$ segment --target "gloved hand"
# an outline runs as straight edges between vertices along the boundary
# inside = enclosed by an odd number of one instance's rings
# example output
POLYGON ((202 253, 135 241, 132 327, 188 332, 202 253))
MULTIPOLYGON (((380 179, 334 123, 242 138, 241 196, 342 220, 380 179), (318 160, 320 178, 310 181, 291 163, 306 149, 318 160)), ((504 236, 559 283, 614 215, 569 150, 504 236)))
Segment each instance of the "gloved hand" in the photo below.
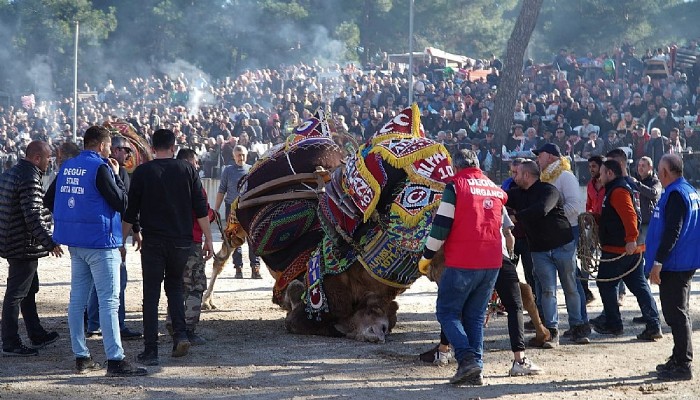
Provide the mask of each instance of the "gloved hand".
POLYGON ((421 274, 426 275, 428 274, 432 259, 426 259, 425 257, 421 257, 418 264, 418 268, 421 273, 421 274))

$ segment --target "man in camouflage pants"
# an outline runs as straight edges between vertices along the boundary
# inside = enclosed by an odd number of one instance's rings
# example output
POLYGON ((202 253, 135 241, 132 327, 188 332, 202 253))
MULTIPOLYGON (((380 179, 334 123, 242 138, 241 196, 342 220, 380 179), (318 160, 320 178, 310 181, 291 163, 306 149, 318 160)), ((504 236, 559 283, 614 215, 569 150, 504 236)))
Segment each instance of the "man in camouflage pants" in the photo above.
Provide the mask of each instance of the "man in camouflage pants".
MULTIPOLYGON (((196 333, 196 327, 200 320, 202 297, 207 285, 207 278, 205 272, 205 263, 202 252, 202 230, 196 222, 193 226, 193 241, 190 252, 183 275, 183 280, 186 328, 188 339, 192 345, 201 345, 206 343, 206 339, 196 333)), ((195 168, 199 168, 198 158, 195 152, 190 149, 184 148, 179 151, 176 158, 191 163, 195 168)), ((169 332, 172 332, 169 313, 166 322, 166 326, 169 332)), ((209 209, 209 215, 210 223, 214 218, 213 210, 209 209)), ((205 198, 208 196, 203 188, 205 198)))

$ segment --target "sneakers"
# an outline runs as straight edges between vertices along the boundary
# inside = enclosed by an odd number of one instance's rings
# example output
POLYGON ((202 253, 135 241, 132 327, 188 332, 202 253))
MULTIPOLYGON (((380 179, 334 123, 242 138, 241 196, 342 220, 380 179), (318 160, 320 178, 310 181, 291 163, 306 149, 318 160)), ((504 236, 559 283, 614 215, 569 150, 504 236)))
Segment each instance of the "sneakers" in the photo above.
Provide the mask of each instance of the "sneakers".
POLYGON ((191 346, 190 340, 186 339, 181 339, 183 340, 175 341, 175 342, 173 346, 172 354, 172 357, 182 357, 187 355, 191 346))
POLYGON ((107 368, 106 377, 123 377, 140 376, 144 376, 148 374, 148 372, 145 368, 137 367, 132 366, 128 361, 124 360, 108 360, 107 364, 107 368))
POLYGON ((259 270, 259 267, 254 267, 252 268, 251 279, 262 279, 262 277, 259 270))
POLYGON ((30 339, 30 347, 34 349, 40 349, 46 346, 55 342, 59 339, 59 334, 54 331, 47 333, 42 337, 38 339, 30 339))
POLYGON ((571 328, 572 333, 570 339, 571 341, 577 344, 589 344, 590 340, 588 336, 590 335, 590 324, 581 324, 571 328))
POLYGON ((243 279, 242 268, 243 267, 235 267, 236 272, 234 278, 235 279, 243 279))
POLYGON ((457 385, 460 384, 483 385, 483 379, 481 376, 482 369, 473 358, 467 358, 459 362, 459 366, 454 376, 450 379, 449 383, 457 385))
POLYGON ((646 327, 644 331, 637 335, 637 339, 639 340, 648 341, 655 341, 664 337, 661 331, 660 327, 653 327, 655 328, 646 327))
POLYGON ((159 365, 158 353, 157 349, 146 349, 145 351, 137 355, 137 361, 142 364, 148 366, 154 366, 159 365))
POLYGON ((604 324, 600 324, 595 322, 591 324, 593 328, 594 331, 600 334, 610 334, 615 336, 619 336, 623 334, 624 333, 624 329, 623 327, 617 328, 611 328, 604 324))
POLYGON ((658 372, 657 379, 665 381, 679 381, 692 380, 693 378, 692 370, 690 366, 679 365, 674 363, 674 365, 668 368, 658 372))
POLYGON ((194 329, 190 330, 187 330, 187 337, 191 344, 192 345, 203 345, 207 343, 207 340, 201 336, 197 334, 196 333, 194 329))
POLYGON ((550 331, 551 337, 551 338, 543 343, 541 347, 545 349, 553 349, 558 347, 559 345, 559 334, 557 329, 555 328, 546 328, 550 331))
POLYGON ((514 360, 511 368, 509 372, 509 376, 514 376, 537 375, 543 373, 543 369, 532 362, 528 358, 524 357, 520 363, 514 360))
POLYGON ((90 357, 76 357, 76 372, 79 374, 84 374, 90 372, 101 370, 103 368, 102 364, 96 362, 90 357))
POLYGON ((124 329, 120 331, 120 336, 123 341, 126 340, 134 340, 142 338, 142 333, 137 331, 133 331, 128 328, 124 329))
POLYGON ((440 366, 446 366, 451 362, 455 361, 454 357, 451 351, 445 352, 439 351, 439 345, 437 345, 430 350, 419 355, 419 359, 424 362, 434 364, 440 366))
POLYGON ((2 355, 6 357, 22 357, 37 356, 38 352, 36 349, 30 348, 22 344, 18 346, 10 349, 3 348, 2 355))

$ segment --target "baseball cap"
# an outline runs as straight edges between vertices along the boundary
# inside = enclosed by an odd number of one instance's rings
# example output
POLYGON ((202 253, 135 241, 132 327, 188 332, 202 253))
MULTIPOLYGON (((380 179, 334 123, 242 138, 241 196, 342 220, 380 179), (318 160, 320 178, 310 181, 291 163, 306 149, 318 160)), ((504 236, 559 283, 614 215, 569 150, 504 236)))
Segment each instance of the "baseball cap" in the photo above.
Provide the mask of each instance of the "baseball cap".
POLYGON ((543 152, 551 154, 557 157, 561 157, 561 153, 559 148, 557 144, 548 143, 544 145, 539 149, 535 150, 533 150, 534 155, 538 155, 543 152))

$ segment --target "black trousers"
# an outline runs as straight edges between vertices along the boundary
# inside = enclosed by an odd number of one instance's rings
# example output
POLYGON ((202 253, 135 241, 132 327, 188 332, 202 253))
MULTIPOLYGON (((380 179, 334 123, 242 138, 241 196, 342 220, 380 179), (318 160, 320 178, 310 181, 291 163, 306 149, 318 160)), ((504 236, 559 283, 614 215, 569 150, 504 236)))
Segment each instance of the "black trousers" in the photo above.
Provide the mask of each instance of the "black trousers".
POLYGON ((39 283, 37 270, 38 266, 38 259, 8 259, 9 266, 6 290, 4 297, 2 311, 2 335, 3 349, 10 349, 15 348, 22 344, 18 331, 18 318, 21 310, 29 339, 39 339, 46 335, 46 330, 41 326, 36 307, 35 295, 39 290, 39 283))
MULTIPOLYGON (((523 305, 519 279, 515 265, 511 261, 504 257, 502 262, 502 266, 500 270, 495 284, 495 288, 508 314, 508 329, 511 345, 511 351, 516 352, 525 351, 524 334, 523 305)), ((449 345, 449 342, 442 329, 440 335, 442 345, 449 345)))
POLYGON ((508 329, 512 352, 525 351, 523 316, 523 306, 518 275, 515 265, 511 261, 504 257, 502 265, 495 284, 495 288, 504 307, 508 314, 508 329))
POLYGON ((533 271, 534 265, 529 247, 529 243, 527 242, 527 238, 515 238, 514 253, 516 257, 514 263, 517 267, 518 261, 522 261, 523 268, 526 282, 532 289, 534 294, 535 290, 535 280, 533 271))
POLYGON ((183 275, 190 250, 190 245, 180 246, 170 243, 144 239, 141 254, 143 281, 143 317, 144 343, 146 348, 157 348, 158 338, 158 308, 161 291, 161 285, 163 283, 168 303, 168 312, 171 317, 174 334, 174 342, 187 338, 186 331, 183 291, 183 275))
POLYGON ((662 270, 660 274, 661 279, 660 290, 660 299, 662 310, 666 323, 671 327, 674 344, 672 355, 676 363, 683 365, 690 365, 693 359, 692 338, 692 323, 689 313, 689 302, 691 287, 691 283, 695 270, 678 272, 664 271, 662 270))

